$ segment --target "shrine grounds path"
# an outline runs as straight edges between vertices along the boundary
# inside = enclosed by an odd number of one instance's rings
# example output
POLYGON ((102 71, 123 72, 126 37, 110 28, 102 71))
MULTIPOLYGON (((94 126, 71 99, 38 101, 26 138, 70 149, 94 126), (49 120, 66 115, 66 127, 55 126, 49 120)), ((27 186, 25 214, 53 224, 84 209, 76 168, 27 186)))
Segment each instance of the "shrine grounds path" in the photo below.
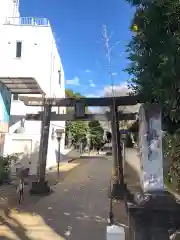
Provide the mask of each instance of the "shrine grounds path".
MULTIPOLYGON (((53 193, 51 195, 44 197, 30 196, 26 192, 24 202, 19 206, 11 200, 9 204, 11 211, 6 214, 6 203, 0 205, 0 240, 47 240, 51 239, 58 240, 71 239, 76 240, 83 239, 90 240, 95 239, 102 240, 106 240, 106 230, 109 208, 108 190, 110 182, 112 163, 112 156, 92 156, 90 157, 83 157, 77 160, 72 163, 68 163, 66 172, 62 170, 60 179, 52 184, 53 193)), ((138 162, 137 152, 133 149, 128 149, 126 153, 127 162, 134 168, 129 167, 129 164, 125 164, 125 181, 127 181, 130 186, 139 187, 139 181, 136 174, 138 162)), ((127 225, 127 217, 123 200, 113 205, 113 209, 116 220, 126 225, 127 225)), ((9 197, 13 197, 11 193, 9 197)))

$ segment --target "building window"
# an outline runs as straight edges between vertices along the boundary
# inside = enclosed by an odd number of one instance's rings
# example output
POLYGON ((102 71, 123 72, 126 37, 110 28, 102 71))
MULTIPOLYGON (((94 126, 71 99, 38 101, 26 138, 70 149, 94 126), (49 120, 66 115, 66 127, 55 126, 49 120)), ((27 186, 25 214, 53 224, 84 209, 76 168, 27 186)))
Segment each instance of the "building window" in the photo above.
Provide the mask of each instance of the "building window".
POLYGON ((59 82, 60 86, 61 84, 61 70, 58 70, 59 82))
POLYGON ((18 94, 13 94, 13 100, 19 100, 19 98, 18 94))
POLYGON ((22 42, 21 41, 17 41, 16 44, 16 58, 21 58, 22 52, 22 42))

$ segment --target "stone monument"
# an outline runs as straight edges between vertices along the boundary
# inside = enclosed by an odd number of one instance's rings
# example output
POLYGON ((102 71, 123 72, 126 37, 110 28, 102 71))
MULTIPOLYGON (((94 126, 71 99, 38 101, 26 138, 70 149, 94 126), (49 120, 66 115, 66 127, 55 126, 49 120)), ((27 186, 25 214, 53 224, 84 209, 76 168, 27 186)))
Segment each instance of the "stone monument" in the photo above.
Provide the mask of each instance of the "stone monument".
POLYGON ((162 126, 161 109, 158 104, 142 104, 139 111, 139 130, 140 164, 140 177, 141 185, 143 192, 164 191, 163 168, 163 161, 162 138, 162 126))

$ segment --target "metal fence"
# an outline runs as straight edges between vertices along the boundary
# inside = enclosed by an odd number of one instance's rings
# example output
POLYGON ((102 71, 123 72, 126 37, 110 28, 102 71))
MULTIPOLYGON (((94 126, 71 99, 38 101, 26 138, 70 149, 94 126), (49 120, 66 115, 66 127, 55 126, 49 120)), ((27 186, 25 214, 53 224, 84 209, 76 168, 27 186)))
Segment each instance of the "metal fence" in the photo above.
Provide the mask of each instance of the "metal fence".
POLYGON ((16 18, 10 17, 12 18, 6 18, 6 21, 5 19, 4 25, 16 25, 33 26, 50 26, 50 23, 48 19, 47 18, 43 18, 27 17, 20 17, 18 18, 14 17, 16 18))

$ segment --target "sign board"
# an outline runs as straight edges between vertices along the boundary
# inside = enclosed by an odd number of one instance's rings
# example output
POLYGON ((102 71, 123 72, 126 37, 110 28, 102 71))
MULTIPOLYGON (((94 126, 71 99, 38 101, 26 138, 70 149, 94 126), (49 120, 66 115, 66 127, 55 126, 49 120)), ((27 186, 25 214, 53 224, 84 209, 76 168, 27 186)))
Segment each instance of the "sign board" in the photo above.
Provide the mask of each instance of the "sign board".
POLYGON ((139 120, 139 135, 140 157, 140 173, 141 183, 142 189, 146 192, 150 192, 160 190, 160 191, 164 190, 163 167, 163 159, 162 140, 162 136, 161 109, 157 104, 143 104, 140 109, 139 120))
POLYGON ((85 116, 85 107, 84 103, 80 102, 76 102, 75 105, 75 117, 78 118, 84 118, 85 116))
POLYGON ((9 118, 10 114, 11 100, 11 94, 9 90, 1 83, 0 84, 0 133, 7 133, 9 129, 9 118))

